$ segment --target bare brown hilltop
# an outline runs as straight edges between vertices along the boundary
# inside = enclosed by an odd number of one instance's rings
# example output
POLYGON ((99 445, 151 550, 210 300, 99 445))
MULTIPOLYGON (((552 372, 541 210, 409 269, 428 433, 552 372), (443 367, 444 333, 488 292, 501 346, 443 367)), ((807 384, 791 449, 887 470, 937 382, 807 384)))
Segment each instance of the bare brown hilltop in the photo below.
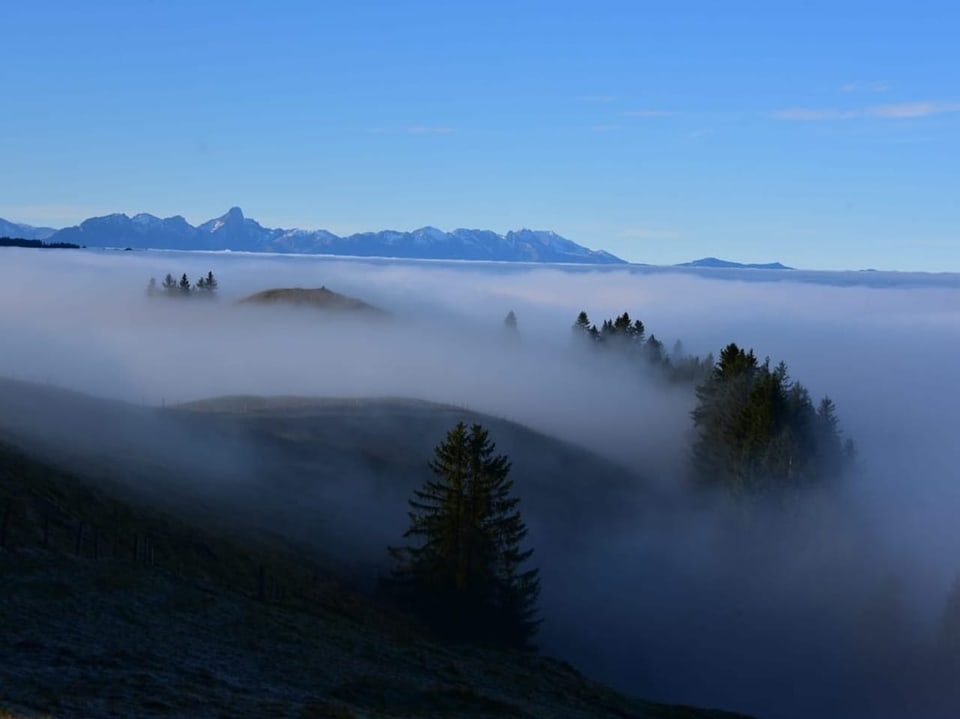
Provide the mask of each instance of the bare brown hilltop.
POLYGON ((287 304, 312 307, 317 309, 340 312, 361 312, 379 316, 386 317, 389 313, 362 300, 335 292, 322 285, 320 288, 307 289, 301 288, 281 288, 265 290, 241 299, 239 303, 274 304, 287 304))

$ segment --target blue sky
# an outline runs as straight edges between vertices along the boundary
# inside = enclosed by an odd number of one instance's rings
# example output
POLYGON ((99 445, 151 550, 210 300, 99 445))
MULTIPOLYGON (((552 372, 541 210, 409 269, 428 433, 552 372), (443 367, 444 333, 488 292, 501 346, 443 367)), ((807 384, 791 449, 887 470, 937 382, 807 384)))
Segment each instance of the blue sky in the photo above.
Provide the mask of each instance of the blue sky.
POLYGON ((181 214, 198 223, 237 205, 265 225, 331 229, 336 232, 424 226, 547 229, 638 262, 673 263, 711 254, 746 261, 778 260, 801 267, 960 270, 960 10, 949 2, 512 2, 248 2, 5 0, 0 6, 5 58, 0 64, 0 218, 59 226, 115 211, 181 214))

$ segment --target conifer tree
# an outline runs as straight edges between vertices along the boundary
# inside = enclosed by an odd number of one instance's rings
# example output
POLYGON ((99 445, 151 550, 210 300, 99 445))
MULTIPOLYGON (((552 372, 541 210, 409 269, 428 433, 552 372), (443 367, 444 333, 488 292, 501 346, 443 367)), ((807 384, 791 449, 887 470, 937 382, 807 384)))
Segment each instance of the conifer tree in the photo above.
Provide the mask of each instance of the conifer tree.
POLYGON ((211 271, 209 270, 205 280, 204 287, 205 290, 212 293, 218 289, 218 282, 211 271))
POLYGON ((186 295, 190 294, 191 288, 191 284, 185 272, 181 278, 179 284, 179 290, 181 294, 186 295))
POLYGON ((589 318, 585 311, 581 311, 573 324, 572 329, 575 336, 579 338, 590 339, 594 339, 595 337, 596 329, 594 325, 591 332, 591 326, 589 318))
POLYGON ((444 635, 455 639, 515 647, 529 647, 538 625, 535 603, 539 592, 538 570, 523 568, 533 551, 520 548, 527 531, 518 510, 518 499, 512 496, 513 481, 508 478, 511 466, 506 455, 495 455, 495 446, 484 428, 476 423, 469 428, 461 421, 448 433, 444 441, 436 447, 429 467, 434 476, 412 495, 409 505, 410 525, 403 538, 413 541, 409 546, 389 548, 396 565, 389 583, 395 597, 444 635))
POLYGON ((173 294, 177 289, 177 282, 170 273, 167 273, 165 277, 162 285, 164 290, 167 294, 173 294))
POLYGON ((518 325, 516 316, 513 310, 510 310, 506 316, 504 320, 504 325, 505 329, 512 332, 516 332, 518 329, 518 325))

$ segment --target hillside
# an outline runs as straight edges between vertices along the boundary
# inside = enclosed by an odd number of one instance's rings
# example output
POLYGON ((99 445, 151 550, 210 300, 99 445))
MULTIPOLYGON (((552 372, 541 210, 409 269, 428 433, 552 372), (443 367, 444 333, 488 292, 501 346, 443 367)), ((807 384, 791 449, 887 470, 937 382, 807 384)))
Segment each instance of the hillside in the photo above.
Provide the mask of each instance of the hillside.
POLYGON ((674 265, 674 267, 689 267, 723 269, 758 270, 790 270, 794 269, 779 262, 733 262, 729 260, 722 260, 715 257, 704 257, 690 262, 683 262, 678 265, 674 265))
POLYGON ((279 305, 286 304, 298 306, 305 306, 317 309, 336 312, 357 312, 375 316, 387 317, 388 313, 359 299, 340 294, 324 287, 314 289, 291 288, 285 289, 271 289, 262 291, 241 299, 239 303, 267 305, 279 305))
MULTIPOLYGON (((157 413, 44 388, 4 383, 0 432, 0 574, 5 590, 0 596, 0 707, 25 716, 238 716, 339 717, 462 716, 718 718, 729 714, 653 704, 625 697, 583 677, 568 665, 548 658, 440 644, 404 619, 345 586, 323 552, 295 539, 284 523, 258 526, 253 517, 226 511, 216 492, 189 491, 202 477, 137 490, 132 484, 167 476, 169 470, 138 450, 111 459, 124 467, 123 480, 95 438, 118 421, 139 430, 166 426, 160 441, 172 441, 171 420, 198 438, 212 457, 220 450, 207 444, 215 436, 228 443, 246 423, 245 440, 258 434, 289 459, 319 442, 323 451, 315 457, 343 470, 343 459, 358 452, 406 472, 405 452, 383 443, 383 429, 413 423, 412 435, 439 416, 441 426, 453 408, 394 400, 308 402, 301 399, 232 398, 160 413, 161 425, 151 424, 157 413), (22 443, 8 413, 18 396, 40 408, 66 410, 66 423, 50 427, 45 442, 62 447, 58 462, 37 460, 38 441, 22 443), (108 428, 64 433, 74 420, 89 412, 108 428), (393 417, 370 423, 392 407, 393 417)), ((289 497, 304 502, 303 477, 291 487, 289 478, 265 478, 273 493, 296 489, 289 497)), ((577 451, 553 445, 561 464, 577 460, 577 451)))
POLYGON ((720 259, 713 257, 707 257, 696 260, 676 265, 676 267, 699 268, 740 269, 786 270, 794 269, 779 262, 765 263, 743 263, 720 259))
POLYGON ((126 247, 142 249, 221 250, 398 258, 599 264, 624 264, 623 260, 607 252, 589 249, 552 232, 523 229, 501 235, 488 230, 462 229, 445 232, 433 227, 423 227, 410 232, 388 230, 360 233, 342 237, 325 230, 268 228, 245 216, 240 208, 234 207, 223 215, 196 226, 191 225, 181 216, 160 218, 144 213, 130 217, 123 213, 86 219, 77 226, 62 229, 52 235, 51 241, 74 243, 89 247, 126 247))
POLYGON ((30 240, 46 240, 58 231, 54 228, 44 227, 38 227, 20 223, 16 223, 0 218, 0 237, 20 238, 30 240))
POLYGON ((582 449, 535 432, 523 426, 454 407, 404 399, 222 398, 164 410, 108 401, 49 387, 0 380, 0 436, 62 467, 94 477, 105 490, 210 524, 265 529, 323 555, 325 561, 367 586, 384 565, 386 547, 403 533, 408 495, 423 480, 432 448, 457 420, 478 421, 490 428, 500 450, 511 456, 534 543, 560 547, 583 542, 616 520, 631 524, 656 508, 636 493, 637 476, 582 449), (606 523, 585 524, 583 512, 604 516, 606 523), (378 498, 371 513, 370 497, 378 498))

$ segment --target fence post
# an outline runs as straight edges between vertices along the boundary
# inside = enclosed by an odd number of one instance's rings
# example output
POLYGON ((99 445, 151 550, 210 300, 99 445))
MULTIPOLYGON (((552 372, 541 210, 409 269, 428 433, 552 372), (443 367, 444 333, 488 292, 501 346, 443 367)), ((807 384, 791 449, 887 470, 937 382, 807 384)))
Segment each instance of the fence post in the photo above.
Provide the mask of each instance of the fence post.
POLYGON ((113 515, 113 531, 111 551, 111 557, 114 559, 118 558, 120 527, 119 512, 115 508, 113 515))
POLYGON ((4 507, 2 517, 0 520, 0 548, 5 548, 6 544, 7 530, 8 526, 12 500, 8 498, 4 503, 4 507))

